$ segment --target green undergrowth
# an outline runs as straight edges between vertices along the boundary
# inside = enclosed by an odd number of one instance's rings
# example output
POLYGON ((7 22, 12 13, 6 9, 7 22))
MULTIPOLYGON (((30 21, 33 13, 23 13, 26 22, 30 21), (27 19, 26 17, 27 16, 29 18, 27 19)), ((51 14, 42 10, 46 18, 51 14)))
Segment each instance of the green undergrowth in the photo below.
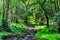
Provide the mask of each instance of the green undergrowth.
POLYGON ((23 24, 10 24, 10 29, 13 31, 19 32, 23 32, 23 30, 27 27, 23 24))
POLYGON ((36 40, 60 40, 60 34, 57 34, 57 31, 53 29, 47 28, 43 28, 45 29, 39 29, 36 35, 34 36, 38 39, 36 40))
POLYGON ((0 40, 2 40, 2 37, 9 35, 12 35, 14 33, 3 31, 1 31, 0 34, 0 40))
POLYGON ((19 34, 20 36, 24 36, 25 34, 24 29, 27 27, 25 25, 20 23, 21 24, 17 24, 13 23, 15 24, 10 24, 10 28, 12 32, 13 31, 14 34, 19 34))
POLYGON ((10 28, 12 32, 1 31, 0 34, 0 40, 2 39, 2 37, 11 35, 15 35, 24 36, 25 35, 24 30, 26 27, 24 24, 18 24, 12 23, 9 25, 9 29, 10 28))

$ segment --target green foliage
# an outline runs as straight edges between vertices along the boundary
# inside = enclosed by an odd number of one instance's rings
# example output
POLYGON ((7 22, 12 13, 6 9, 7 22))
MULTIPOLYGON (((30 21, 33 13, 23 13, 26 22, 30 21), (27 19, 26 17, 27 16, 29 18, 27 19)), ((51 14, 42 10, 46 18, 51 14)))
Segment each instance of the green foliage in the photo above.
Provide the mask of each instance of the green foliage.
POLYGON ((35 24, 35 22, 34 18, 35 20, 34 16, 30 15, 29 17, 28 15, 28 22, 32 24, 35 24))
POLYGON ((10 24, 10 27, 12 31, 17 32, 23 32, 25 30, 23 29, 27 27, 23 24, 17 24, 13 23, 15 24, 10 24))
POLYGON ((41 34, 43 35, 39 35, 35 36, 37 37, 37 40, 60 40, 60 35, 59 37, 60 34, 41 34))
POLYGON ((54 21, 58 24, 60 24, 60 12, 59 12, 55 14, 54 21))
POLYGON ((12 35, 12 33, 3 31, 1 32, 0 33, 0 40, 2 40, 2 38, 3 36, 12 35))
MULTIPOLYGON (((6 23, 7 22, 7 25, 6 26, 9 24, 9 27, 6 27, 6 28, 10 28, 12 30, 12 36, 13 34, 20 34, 21 35, 22 34, 24 36, 25 33, 24 33, 24 29, 28 26, 26 26, 26 23, 27 25, 33 25, 36 26, 36 28, 38 27, 38 28, 40 28, 40 26, 42 26, 42 28, 44 28, 44 29, 38 29, 38 31, 36 35, 37 40, 60 40, 60 36, 59 36, 60 34, 56 34, 57 33, 57 27, 56 24, 60 24, 60 12, 55 13, 55 11, 57 11, 58 7, 60 9, 59 4, 60 4, 60 1, 59 2, 55 2, 56 0, 47 0, 45 1, 45 0, 10 0, 10 2, 7 2, 8 0, 0 0, 0 25, 2 27, 1 24, 4 24, 2 23, 2 19, 4 19, 6 23), (46 19, 48 19, 49 22, 49 24, 52 24, 52 25, 50 25, 50 28, 45 28, 47 21, 46 19), (50 22, 51 20, 54 20, 55 22, 50 22), (56 22, 56 24, 53 24, 54 23, 56 22), (54 17, 54 19, 52 19, 54 17), (5 7, 3 8, 3 7, 5 7), (3 16, 3 15, 5 15, 3 16), (16 20, 18 20, 16 21, 16 20), (17 21, 19 21, 17 22, 17 21), (25 22, 25 21, 27 21, 25 22), (53 26, 53 25, 55 25, 53 26), (5 20, 6 19, 6 20, 5 20), (44 25, 45 24, 45 25, 44 25)), ((10 35, 8 32, 0 32, 0 36, 2 36, 2 35, 10 35)), ((3 21, 4 22, 4 21, 3 21)), ((5 27, 5 26, 4 26, 5 27)), ((2 28, 3 29, 3 28, 2 28)))
POLYGON ((39 29, 36 35, 37 40, 56 40, 60 39, 60 35, 59 37, 60 34, 56 34, 56 31, 52 29, 48 28, 50 29, 47 28, 43 28, 45 29, 39 29))
POLYGON ((41 33, 46 34, 56 33, 56 31, 54 29, 50 28, 42 28, 44 29, 40 29, 39 28, 38 33, 41 32, 39 33, 43 34, 41 33))

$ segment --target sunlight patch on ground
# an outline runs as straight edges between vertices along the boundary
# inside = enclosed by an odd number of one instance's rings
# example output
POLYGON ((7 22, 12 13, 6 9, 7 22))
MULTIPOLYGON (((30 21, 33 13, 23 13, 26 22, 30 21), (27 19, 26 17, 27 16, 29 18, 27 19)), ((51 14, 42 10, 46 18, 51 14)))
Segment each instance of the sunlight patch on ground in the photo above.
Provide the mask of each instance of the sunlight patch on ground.
POLYGON ((35 27, 26 27, 25 29, 33 30, 32 29, 34 30, 37 29, 37 30, 42 28, 46 28, 46 26, 39 26, 35 27))
POLYGON ((38 27, 34 27, 37 29, 46 28, 46 26, 36 26, 38 27))

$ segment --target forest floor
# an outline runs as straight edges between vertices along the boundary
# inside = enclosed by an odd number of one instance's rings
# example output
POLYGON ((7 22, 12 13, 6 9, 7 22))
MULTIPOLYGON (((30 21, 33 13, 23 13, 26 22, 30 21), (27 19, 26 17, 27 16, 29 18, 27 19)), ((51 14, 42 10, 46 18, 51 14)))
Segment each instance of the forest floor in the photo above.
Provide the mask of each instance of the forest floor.
POLYGON ((42 25, 42 26, 30 27, 29 26, 24 29, 24 32, 22 33, 21 32, 17 32, 17 30, 15 28, 14 31, 16 30, 16 32, 13 33, 7 32, 6 31, 2 31, 0 32, 0 40, 2 40, 2 37, 7 37, 11 39, 11 36, 12 38, 17 38, 17 34, 18 36, 23 35, 24 37, 20 39, 24 39, 25 37, 29 35, 30 36, 33 37, 33 40, 35 40, 35 38, 39 38, 37 39, 38 40, 40 39, 40 36, 44 38, 48 37, 47 38, 52 38, 53 39, 56 38, 56 36, 59 37, 59 38, 56 39, 59 39, 60 38, 60 36, 59 36, 60 34, 55 34, 54 32, 53 33, 49 31, 46 31, 49 30, 49 28, 47 30, 46 25, 42 25), (48 32, 50 33, 49 35, 48 32), (40 29, 42 29, 41 31, 40 29), (40 35, 40 34, 42 34, 40 35), (14 35, 16 35, 14 36, 14 35), (46 35, 44 36, 44 35, 46 35), (55 36, 53 37, 53 36, 55 36), (38 31, 38 32, 37 31, 38 31), (47 32, 47 33, 46 33, 47 32), (51 34, 52 33, 52 34, 51 34), (26 35, 25 35, 26 34, 26 35))
MULTIPOLYGON (((36 34, 38 29, 43 28, 45 28, 45 26, 39 26, 41 27, 37 26, 39 27, 26 27, 25 30, 25 34, 35 36, 35 34, 36 34)), ((1 32, 0 33, 0 40, 1 40, 1 37, 6 36, 13 35, 11 34, 15 35, 14 34, 9 32, 3 31, 1 32)), ((16 34, 17 34, 17 33, 16 32, 16 34)), ((23 34, 22 33, 22 35, 23 35, 23 34)))
MULTIPOLYGON (((45 39, 52 40, 52 39, 55 40, 60 40, 60 34, 59 34, 52 32, 48 31, 50 32, 48 34, 47 29, 45 29, 41 30, 40 31, 38 30, 38 33, 36 35, 32 35, 32 37, 36 37, 37 39, 37 40, 41 40, 45 39), (46 32, 47 32, 47 33, 46 34, 46 32), (42 39, 40 39, 40 38, 41 38, 42 39)), ((2 40, 2 37, 7 36, 9 37, 9 34, 11 39, 11 37, 14 38, 13 36, 15 34, 13 33, 3 31, 1 32, 0 33, 0 40, 2 40)), ((33 31, 32 29, 34 29, 35 31, 36 27, 35 28, 29 27, 28 26, 28 31, 32 34, 34 34, 30 32, 33 31), (29 31, 30 29, 31 31, 29 31)), ((15 37, 17 38, 16 35, 15 37)), ((36 28, 38 29, 40 28, 36 28)), ((16 34, 17 34, 17 33, 16 32, 16 34)), ((20 34, 21 34, 21 33, 20 32, 20 34)), ((22 33, 22 35, 23 35, 23 34, 22 33)), ((29 34, 28 33, 28 35, 29 35, 29 34)), ((27 35, 26 34, 26 36, 27 36, 27 35)), ((21 39, 22 39, 22 38, 21 37, 21 39)))

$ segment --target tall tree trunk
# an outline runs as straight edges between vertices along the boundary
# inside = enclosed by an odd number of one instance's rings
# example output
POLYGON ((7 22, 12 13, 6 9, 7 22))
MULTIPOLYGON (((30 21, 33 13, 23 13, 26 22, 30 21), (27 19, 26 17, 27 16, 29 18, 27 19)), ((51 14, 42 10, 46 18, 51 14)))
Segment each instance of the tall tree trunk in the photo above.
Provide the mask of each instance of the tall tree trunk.
POLYGON ((18 23, 18 16, 17 18, 18 14, 18 7, 19 9, 18 1, 20 0, 17 0, 16 5, 15 17, 15 22, 18 23))
POLYGON ((6 13, 5 25, 7 27, 7 31, 11 31, 9 28, 8 20, 9 10, 9 6, 10 0, 6 0, 6 8, 5 15, 6 13))
POLYGON ((28 21, 27 23, 28 18, 26 16, 25 18, 25 22, 27 25, 28 21))
POLYGON ((46 13, 47 12, 44 13, 46 18, 47 23, 47 27, 49 27, 49 19, 46 13))
POLYGON ((49 19, 47 15, 47 13, 44 7, 44 5, 46 1, 47 0, 43 0, 45 1, 41 4, 40 4, 43 11, 44 11, 45 19, 46 17, 47 27, 49 27, 49 19))
POLYGON ((60 33, 60 24, 58 24, 59 28, 58 26, 58 33, 60 33))
MULTIPOLYGON (((9 29, 8 22, 8 18, 9 8, 9 4, 10 0, 5 0, 6 2, 6 10, 5 8, 3 3, 3 14, 2 24, 3 30, 8 31, 12 31, 9 29)), ((4 4, 4 0, 3 1, 4 4)))
POLYGON ((3 0, 3 9, 2 20, 2 28, 5 29, 4 25, 5 27, 5 5, 4 7, 5 3, 4 5, 5 1, 3 0))
POLYGON ((6 21, 5 19, 7 26, 8 24, 8 18, 9 8, 9 4, 10 0, 6 0, 6 12, 5 10, 6 17, 6 21))
POLYGON ((2 20, 2 27, 4 25, 5 15, 5 11, 4 0, 3 1, 3 9, 2 20))

